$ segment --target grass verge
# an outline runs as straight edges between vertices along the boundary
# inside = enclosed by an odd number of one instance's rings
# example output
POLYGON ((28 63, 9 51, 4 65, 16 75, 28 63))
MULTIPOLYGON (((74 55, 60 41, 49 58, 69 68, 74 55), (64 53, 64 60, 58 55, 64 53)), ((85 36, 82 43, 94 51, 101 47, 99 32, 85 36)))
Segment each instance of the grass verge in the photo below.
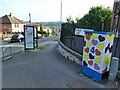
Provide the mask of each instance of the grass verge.
POLYGON ((58 40, 52 40, 55 41, 60 41, 58 40))
POLYGON ((3 40, 3 42, 8 42, 9 44, 10 40, 3 40))
POLYGON ((38 47, 35 48, 41 50, 47 47, 49 44, 44 44, 46 45, 42 45, 38 47))

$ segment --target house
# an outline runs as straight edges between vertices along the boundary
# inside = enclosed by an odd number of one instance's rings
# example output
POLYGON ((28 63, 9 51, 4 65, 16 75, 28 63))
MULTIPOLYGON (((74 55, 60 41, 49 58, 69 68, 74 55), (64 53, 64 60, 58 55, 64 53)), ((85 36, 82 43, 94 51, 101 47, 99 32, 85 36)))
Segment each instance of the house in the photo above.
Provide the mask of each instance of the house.
POLYGON ((40 24, 34 23, 30 24, 33 25, 38 28, 36 29, 39 31, 40 31, 42 27, 42 31, 46 31, 44 32, 49 33, 49 36, 52 36, 53 32, 54 32, 53 29, 47 26, 44 26, 40 24))
POLYGON ((23 21, 13 16, 11 12, 10 15, 5 15, 1 17, 0 18, 0 30, 1 28, 0 32, 1 30, 3 34, 8 35, 6 34, 11 34, 17 32, 23 32, 24 30, 23 25, 24 27, 24 25, 23 21))
POLYGON ((50 37, 53 33, 53 29, 49 27, 45 26, 42 26, 43 31, 46 31, 44 32, 49 33, 49 35, 50 37))

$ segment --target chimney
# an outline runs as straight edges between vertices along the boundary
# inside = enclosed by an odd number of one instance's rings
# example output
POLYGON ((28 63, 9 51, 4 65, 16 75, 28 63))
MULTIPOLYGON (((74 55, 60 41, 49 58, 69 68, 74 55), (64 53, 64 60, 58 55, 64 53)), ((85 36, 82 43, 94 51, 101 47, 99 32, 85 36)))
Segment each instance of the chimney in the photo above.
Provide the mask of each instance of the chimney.
POLYGON ((12 13, 10 13, 11 18, 12 17, 12 13))

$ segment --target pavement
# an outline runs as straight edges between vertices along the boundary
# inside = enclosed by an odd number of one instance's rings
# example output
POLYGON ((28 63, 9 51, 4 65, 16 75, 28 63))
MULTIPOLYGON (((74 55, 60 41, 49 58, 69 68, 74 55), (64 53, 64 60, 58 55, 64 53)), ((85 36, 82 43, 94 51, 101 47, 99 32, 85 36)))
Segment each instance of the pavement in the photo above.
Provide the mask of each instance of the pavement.
POLYGON ((90 78, 82 74, 81 70, 81 66, 66 59, 61 55, 58 49, 58 45, 57 41, 50 41, 46 43, 43 44, 49 44, 45 49, 39 50, 25 51, 20 53, 14 53, 12 56, 12 58, 2 63, 2 87, 5 88, 108 88, 110 89, 117 88, 115 89, 119 88, 118 83, 116 85, 111 82, 109 82, 105 81, 105 83, 101 82, 97 82, 97 81, 90 78))

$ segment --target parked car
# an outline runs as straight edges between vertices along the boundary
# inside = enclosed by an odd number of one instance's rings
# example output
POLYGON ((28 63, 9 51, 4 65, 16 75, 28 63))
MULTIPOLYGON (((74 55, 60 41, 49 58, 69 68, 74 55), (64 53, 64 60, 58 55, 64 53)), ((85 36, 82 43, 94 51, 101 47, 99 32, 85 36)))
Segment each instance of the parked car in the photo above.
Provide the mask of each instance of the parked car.
POLYGON ((38 39, 42 39, 44 37, 40 34, 38 34, 38 39))
POLYGON ((24 40, 24 36, 21 34, 14 34, 12 37, 10 42, 20 42, 24 40))

